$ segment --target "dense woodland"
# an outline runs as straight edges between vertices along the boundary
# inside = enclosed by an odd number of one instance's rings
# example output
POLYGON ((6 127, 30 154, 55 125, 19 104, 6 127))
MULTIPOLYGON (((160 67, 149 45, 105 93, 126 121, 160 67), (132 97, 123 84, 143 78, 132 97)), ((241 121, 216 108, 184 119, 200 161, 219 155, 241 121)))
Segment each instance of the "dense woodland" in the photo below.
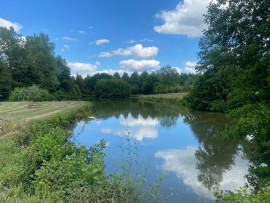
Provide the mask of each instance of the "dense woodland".
POLYGON ((78 74, 75 76, 71 76, 70 71, 66 61, 60 56, 56 56, 54 43, 50 42, 49 37, 42 33, 38 35, 28 36, 25 38, 15 32, 13 28, 9 29, 0 27, 0 99, 7 99, 15 88, 23 88, 35 85, 42 89, 47 90, 50 95, 49 99, 64 100, 69 100, 78 99, 95 95, 98 97, 107 97, 109 95, 99 94, 100 90, 106 88, 115 92, 124 91, 122 95, 110 93, 110 98, 126 97, 132 94, 149 94, 158 93, 181 92, 186 92, 198 76, 191 74, 183 74, 179 75, 177 71, 169 66, 162 68, 156 72, 149 73, 145 72, 142 73, 134 72, 129 76, 126 72, 121 76, 117 72, 113 75, 103 73, 99 73, 92 76, 89 75, 85 78, 78 74), (100 82, 98 86, 99 90, 95 90, 96 83, 101 79, 106 80, 114 79, 109 82, 100 82), (121 90, 116 89, 123 85, 127 86, 121 90), (106 86, 112 83, 115 84, 112 89, 111 86, 106 86))

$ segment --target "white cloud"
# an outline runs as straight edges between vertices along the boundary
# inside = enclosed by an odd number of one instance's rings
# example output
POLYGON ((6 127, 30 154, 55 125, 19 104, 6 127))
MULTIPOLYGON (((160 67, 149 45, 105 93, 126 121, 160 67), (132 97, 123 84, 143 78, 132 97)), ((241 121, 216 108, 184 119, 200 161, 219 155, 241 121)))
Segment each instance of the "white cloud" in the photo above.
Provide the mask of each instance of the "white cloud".
MULTIPOLYGON (((183 150, 174 150, 160 151, 155 153, 155 157, 164 159, 161 169, 168 172, 174 172, 179 179, 183 180, 184 184, 190 186, 197 195, 205 197, 205 198, 214 199, 213 193, 214 193, 213 189, 209 190, 202 183, 198 181, 198 176, 200 172, 197 168, 197 163, 198 161, 195 156, 196 148, 192 147, 188 147, 187 149, 183 150)), ((236 165, 232 165, 230 169, 223 173, 223 178, 218 187, 222 190, 231 190, 237 189, 244 186, 247 182, 244 176, 248 171, 249 164, 248 160, 242 159, 242 153, 235 156, 234 162, 236 165)))
POLYGON ((184 0, 182 3, 182 1, 178 4, 174 10, 166 11, 161 11, 160 13, 156 14, 156 18, 160 18, 165 23, 157 27, 155 25, 154 30, 159 33, 172 34, 177 34, 186 35, 189 37, 198 37, 202 35, 202 31, 207 27, 205 23, 204 24, 204 19, 203 14, 207 14, 207 7, 211 1, 212 0, 184 0))
POLYGON ((180 74, 181 74, 183 70, 181 68, 177 67, 171 67, 174 69, 180 74))
POLYGON ((76 38, 67 37, 63 37, 64 40, 74 41, 78 41, 77 40, 76 38))
POLYGON ((81 34, 86 34, 86 31, 82 30, 79 30, 78 33, 81 34))
POLYGON ((95 43, 97 45, 102 45, 106 43, 107 43, 111 42, 107 39, 98 39, 100 40, 96 40, 95 43))
POLYGON ((97 65, 99 65, 102 64, 98 61, 97 60, 95 64, 97 65))
POLYGON ((146 38, 145 38, 139 41, 143 42, 154 42, 154 40, 146 38))
POLYGON ((59 39, 60 38, 56 37, 52 40, 56 41, 59 40, 59 39))
POLYGON ((27 39, 26 41, 26 37, 22 36, 20 36, 16 38, 20 39, 19 40, 19 45, 22 47, 24 47, 26 43, 27 39))
POLYGON ((120 61, 120 67, 126 69, 126 70, 135 71, 152 71, 157 68, 159 68, 159 66, 160 62, 155 60, 138 60, 130 59, 128 60, 120 61))
POLYGON ((187 61, 185 65, 187 67, 184 68, 185 72, 189 73, 196 74, 197 72, 195 68, 197 66, 197 62, 195 62, 187 61))
POLYGON ((120 124, 124 126, 132 127, 139 126, 155 126, 159 124, 159 120, 157 119, 153 119, 150 117, 146 118, 148 119, 143 118, 140 114, 138 117, 139 118, 133 118, 133 117, 130 113, 127 118, 121 117, 120 118, 120 124))
POLYGON ((0 27, 4 27, 10 29, 8 28, 13 27, 16 32, 18 32, 22 29, 22 25, 18 24, 20 23, 14 23, 16 22, 13 23, 9 21, 2 18, 0 18, 0 27))
POLYGON ((88 29, 93 29, 93 26, 89 26, 88 29))
POLYGON ((128 71, 122 70, 117 70, 109 69, 105 69, 103 70, 94 72, 97 73, 105 73, 111 75, 112 75, 117 72, 120 74, 121 77, 125 72, 129 75, 130 75, 134 72, 127 70, 128 71))
POLYGON ((189 67, 194 67, 195 68, 197 64, 197 62, 195 62, 187 61, 185 65, 189 67))
POLYGON ((8 29, 11 27, 13 27, 16 32, 18 32, 22 29, 22 25, 19 25, 21 24, 15 22, 11 22, 2 18, 0 18, 0 27, 4 27, 8 29))
POLYGON ((158 48, 154 46, 150 47, 143 47, 142 44, 136 44, 135 46, 129 47, 125 49, 121 48, 118 49, 113 51, 107 52, 101 52, 99 56, 102 57, 110 57, 118 55, 123 56, 133 56, 140 59, 151 59, 155 58, 158 53, 159 49, 158 48))
POLYGON ((71 51, 70 46, 65 44, 61 50, 63 52, 66 50, 71 51))
POLYGON ((196 68, 186 67, 185 66, 185 70, 184 68, 185 72, 195 74, 198 72, 194 69, 196 68))
POLYGON ((72 75, 76 75, 77 73, 83 75, 81 76, 86 77, 87 75, 91 75, 95 74, 97 67, 98 66, 86 63, 81 63, 68 62, 68 67, 70 67, 71 73, 72 75))
POLYGON ((137 42, 134 40, 130 40, 125 43, 127 43, 131 44, 137 42))
POLYGON ((122 130, 110 128, 102 128, 100 129, 102 134, 109 134, 116 135, 121 137, 123 136, 127 136, 135 139, 139 141, 141 141, 145 138, 149 138, 153 139, 158 137, 158 133, 157 129, 156 129, 152 127, 141 127, 136 129, 132 132, 131 132, 127 130, 122 130))

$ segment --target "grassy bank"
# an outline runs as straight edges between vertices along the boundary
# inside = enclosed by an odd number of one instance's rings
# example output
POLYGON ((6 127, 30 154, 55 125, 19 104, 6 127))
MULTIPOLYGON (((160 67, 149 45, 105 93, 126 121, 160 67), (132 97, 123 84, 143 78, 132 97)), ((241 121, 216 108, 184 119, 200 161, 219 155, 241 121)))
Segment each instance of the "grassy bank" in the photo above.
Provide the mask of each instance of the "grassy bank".
POLYGON ((138 97, 140 101, 165 105, 185 105, 184 96, 188 94, 186 93, 168 93, 170 94, 165 94, 147 95, 141 95, 138 97))
POLYGON ((36 102, 32 104, 30 109, 28 102, 0 102, 0 125, 1 129, 0 136, 9 137, 13 133, 25 127, 31 123, 31 121, 35 121, 44 119, 48 118, 53 115, 66 112, 80 108, 88 102, 82 101, 63 101, 59 102, 36 102))
POLYGON ((76 143, 71 139, 73 135, 70 131, 64 128, 77 121, 92 114, 92 103, 68 102, 53 102, 49 103, 36 103, 33 109, 20 110, 24 103, 10 103, 19 108, 16 110, 10 107, 9 103, 4 103, 7 107, 2 106, 2 111, 5 112, 5 122, 11 125, 19 125, 21 120, 24 125, 15 130, 11 128, 12 132, 8 138, 2 134, 0 138, 0 202, 110 202, 150 202, 159 200, 161 197, 157 191, 158 183, 148 191, 143 188, 145 181, 144 177, 139 175, 139 171, 142 167, 135 169, 136 177, 131 173, 130 168, 133 159, 124 160, 121 165, 122 171, 109 174, 105 173, 104 154, 102 151, 105 146, 105 142, 103 141, 89 148, 76 143), (25 115, 26 119, 22 119, 25 115))

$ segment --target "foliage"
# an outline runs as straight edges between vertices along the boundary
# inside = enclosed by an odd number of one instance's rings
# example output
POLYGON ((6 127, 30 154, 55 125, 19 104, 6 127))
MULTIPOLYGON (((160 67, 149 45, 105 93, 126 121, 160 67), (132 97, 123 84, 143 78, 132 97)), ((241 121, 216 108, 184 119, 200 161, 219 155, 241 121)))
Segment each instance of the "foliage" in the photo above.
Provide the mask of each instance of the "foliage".
POLYGON ((228 0, 230 1, 224 1, 212 2, 209 6, 207 14, 205 16, 205 20, 209 27, 204 31, 204 35, 200 40, 199 45, 201 49, 199 53, 200 61, 196 69, 204 73, 202 78, 198 81, 190 95, 189 103, 191 103, 191 107, 203 110, 209 110, 224 111, 237 108, 247 104, 270 100, 269 91, 270 56, 269 39, 269 1, 228 0), (224 108, 224 104, 228 106, 224 108))
POLYGON ((269 202, 270 198, 270 183, 268 183, 266 187, 263 188, 263 190, 259 190, 257 193, 253 194, 248 194, 246 190, 246 188, 240 188, 240 189, 235 191, 235 193, 227 193, 221 190, 218 189, 220 188, 216 188, 216 190, 214 194, 217 199, 215 202, 216 203, 220 202, 221 199, 224 203, 228 202, 243 203, 265 203, 269 202))
POLYGON ((6 64, 0 60, 0 99, 5 98, 7 98, 9 96, 11 89, 11 85, 10 80, 11 82, 11 77, 10 73, 6 64))
POLYGON ((50 101, 54 99, 54 97, 46 90, 42 89, 35 85, 33 85, 33 86, 25 88, 15 88, 13 92, 12 90, 10 97, 9 98, 10 101, 29 101, 29 105, 30 107, 30 102, 45 101, 50 101))
POLYGON ((6 84, 1 86, 2 98, 6 99, 9 95, 11 91, 18 87, 28 87, 34 84, 39 86, 43 89, 45 89, 52 93, 58 90, 65 91, 70 91, 73 85, 71 80, 70 71, 65 60, 54 54, 55 45, 50 41, 48 36, 42 33, 38 35, 28 36, 25 38, 15 32, 13 28, 8 29, 0 26, 0 67, 1 65, 0 83, 2 82, 6 84))
MULTIPOLYGON (((247 176, 249 181, 254 187, 254 191, 263 191, 253 196, 247 195, 244 190, 240 190, 234 195, 227 194, 221 197, 223 201, 248 202, 252 201, 259 202, 260 196, 263 198, 267 197, 267 191, 270 174, 270 167, 269 162, 270 158, 269 139, 270 114, 269 107, 270 96, 269 92, 270 86, 270 54, 269 37, 270 15, 269 11, 270 7, 269 1, 230 0, 211 2, 204 20, 209 27, 204 31, 204 35, 200 40, 199 45, 201 49, 198 55, 200 59, 197 69, 203 74, 195 83, 186 99, 192 109, 230 112, 230 118, 234 119, 234 124, 227 129, 224 135, 229 138, 234 137, 239 137, 243 139, 249 137, 252 144, 252 152, 249 158, 252 163, 247 176)), ((267 202, 266 198, 261 200, 267 202)))
POLYGON ((100 81, 99 79, 97 83, 95 86, 95 96, 98 98, 126 98, 130 96, 130 88, 128 84, 128 83, 123 80, 119 79, 112 79, 108 80, 102 79, 100 81))

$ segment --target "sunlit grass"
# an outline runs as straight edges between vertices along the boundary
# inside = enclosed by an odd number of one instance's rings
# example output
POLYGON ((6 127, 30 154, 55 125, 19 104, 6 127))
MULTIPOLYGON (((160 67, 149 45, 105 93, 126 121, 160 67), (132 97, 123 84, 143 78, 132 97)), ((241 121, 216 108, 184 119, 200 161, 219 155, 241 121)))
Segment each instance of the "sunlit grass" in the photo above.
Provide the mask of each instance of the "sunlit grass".
POLYGON ((81 101, 56 101, 52 102, 34 102, 29 109, 29 102, 0 102, 0 134, 8 135, 8 133, 16 131, 29 123, 34 120, 43 119, 47 118, 55 114, 65 112, 74 109, 78 108, 84 105, 87 102, 81 101))

